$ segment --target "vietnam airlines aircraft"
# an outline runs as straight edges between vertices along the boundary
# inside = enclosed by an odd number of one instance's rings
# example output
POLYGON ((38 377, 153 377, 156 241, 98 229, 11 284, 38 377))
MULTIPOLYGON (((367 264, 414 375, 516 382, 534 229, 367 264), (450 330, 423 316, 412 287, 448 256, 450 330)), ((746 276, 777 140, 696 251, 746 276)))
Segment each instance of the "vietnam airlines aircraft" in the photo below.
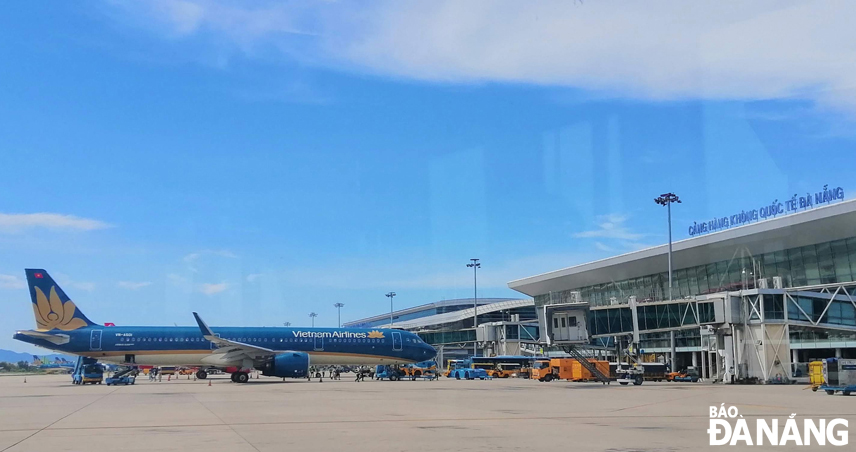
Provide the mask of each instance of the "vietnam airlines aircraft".
MULTIPOLYGON (((209 327, 197 313, 193 313, 198 327, 117 326, 105 328, 89 320, 45 271, 40 269, 25 269, 36 321, 36 329, 16 331, 14 339, 56 351, 114 363, 144 365, 178 365, 222 368, 232 373, 233 382, 248 382, 248 372, 256 368, 268 377, 307 377, 309 365, 361 365, 413 363, 432 359, 437 352, 413 333, 390 329, 252 327, 209 327)), ((202 379, 208 376, 202 369, 196 375, 202 379)))

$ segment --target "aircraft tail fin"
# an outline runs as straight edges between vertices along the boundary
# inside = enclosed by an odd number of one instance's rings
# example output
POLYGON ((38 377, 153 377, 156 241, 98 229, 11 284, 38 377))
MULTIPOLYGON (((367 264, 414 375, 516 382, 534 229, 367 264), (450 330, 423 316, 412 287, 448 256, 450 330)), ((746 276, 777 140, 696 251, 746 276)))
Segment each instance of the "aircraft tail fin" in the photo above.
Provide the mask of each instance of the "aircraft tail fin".
POLYGON ((76 306, 68 297, 62 289, 50 276, 44 269, 25 269, 28 284, 35 317, 37 330, 46 331, 57 329, 67 331, 94 325, 76 306))

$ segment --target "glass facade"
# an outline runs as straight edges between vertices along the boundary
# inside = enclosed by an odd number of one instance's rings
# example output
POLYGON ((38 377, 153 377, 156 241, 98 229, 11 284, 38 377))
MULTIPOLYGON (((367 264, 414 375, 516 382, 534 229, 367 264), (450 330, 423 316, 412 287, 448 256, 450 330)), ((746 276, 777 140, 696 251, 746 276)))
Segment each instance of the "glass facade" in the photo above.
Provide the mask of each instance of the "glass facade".
MULTIPOLYGON (((669 332, 661 332, 659 333, 654 333, 640 334, 640 349, 652 348, 667 349, 671 347, 671 336, 669 332)), ((675 331, 675 340, 676 348, 687 347, 701 347, 701 337, 698 329, 692 329, 690 330, 679 330, 675 331)))
MULTIPOLYGON (((856 280, 856 237, 752 256, 739 256, 731 260, 678 269, 673 272, 672 298, 676 299, 703 294, 754 287, 756 279, 767 278, 772 288, 771 277, 782 276, 784 287, 788 287, 847 282, 856 280)), ((571 292, 579 291, 583 299, 593 306, 609 305, 613 298, 619 303, 626 303, 629 296, 636 296, 640 302, 664 300, 668 298, 668 276, 667 271, 641 277, 538 295, 534 298, 536 306, 551 303, 564 303, 570 301, 571 292)))
MULTIPOLYGON (((660 304, 641 304, 637 306, 637 319, 639 331, 650 330, 671 329, 709 323, 713 323, 715 319, 714 307, 712 302, 706 302, 687 301, 678 303, 660 304)), ((594 309, 588 312, 588 326, 590 334, 596 336, 626 333, 633 331, 632 314, 630 307, 615 307, 606 309, 594 309)))

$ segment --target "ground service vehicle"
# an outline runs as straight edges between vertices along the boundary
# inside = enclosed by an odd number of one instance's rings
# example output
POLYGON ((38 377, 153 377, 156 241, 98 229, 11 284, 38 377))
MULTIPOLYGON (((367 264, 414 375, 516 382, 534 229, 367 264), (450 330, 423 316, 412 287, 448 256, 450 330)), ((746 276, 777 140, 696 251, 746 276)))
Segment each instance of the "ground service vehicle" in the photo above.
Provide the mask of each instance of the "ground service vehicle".
POLYGON ((615 376, 618 383, 622 385, 627 385, 631 383, 635 385, 641 385, 644 380, 644 374, 645 370, 639 365, 631 365, 624 363, 618 363, 615 368, 615 376))
POLYGON ((529 369, 535 360, 533 356, 501 355, 500 356, 480 357, 475 357, 468 359, 471 368, 475 368, 484 369, 488 375, 494 378, 502 378, 519 377, 522 375, 528 375, 529 369))
POLYGON ((101 384, 103 380, 103 366, 94 359, 91 358, 79 357, 72 374, 72 380, 73 384, 81 385, 89 383, 94 384, 101 384))
MULTIPOLYGON (((536 361, 535 366, 532 371, 531 378, 541 381, 551 381, 556 379, 560 379, 572 381, 595 381, 598 379, 575 358, 554 358, 548 361, 544 360, 536 361)), ((609 372, 609 363, 605 361, 588 360, 606 376, 609 372)))
POLYGON ((402 368, 397 366, 381 365, 377 365, 375 372, 375 379, 379 381, 384 379, 388 379, 390 381, 397 381, 405 377, 405 373, 402 368))
POLYGON ((667 379, 666 370, 666 365, 662 363, 642 363, 638 364, 643 370, 643 376, 644 380, 649 381, 663 381, 667 379))
POLYGON ((460 368, 452 371, 449 377, 454 378, 458 380, 463 379, 471 380, 476 379, 484 380, 490 378, 491 378, 484 369, 476 368, 460 368))
POLYGON ((680 372, 671 372, 666 375, 666 381, 685 382, 698 382, 700 377, 700 376, 696 368, 689 368, 685 370, 680 372))
POLYGON ((428 360, 403 366, 402 370, 405 376, 412 377, 421 377, 427 374, 435 375, 437 368, 437 363, 432 360, 428 360))
POLYGON ((490 378, 485 369, 472 367, 472 361, 468 359, 466 360, 449 360, 448 367, 446 374, 447 378, 464 379, 485 379, 490 378))
POLYGON ((824 384, 823 369, 823 361, 814 361, 809 363, 809 374, 811 387, 813 392, 816 392, 819 387, 824 384))
POLYGON ((115 385, 135 385, 135 376, 131 375, 123 375, 118 377, 115 376, 106 378, 104 383, 108 386, 115 385))
POLYGON ((543 382, 546 381, 551 381, 553 378, 552 372, 551 361, 546 359, 542 360, 536 360, 533 365, 530 371, 530 379, 535 379, 543 382))
POLYGON ((464 360, 449 360, 447 363, 447 368, 445 372, 442 374, 446 377, 451 377, 451 374, 453 370, 460 368, 463 366, 464 360))
POLYGON ((856 359, 827 358, 823 362, 823 376, 825 383, 818 388, 823 390, 829 395, 833 395, 837 392, 841 392, 843 395, 847 396, 856 391, 856 359))

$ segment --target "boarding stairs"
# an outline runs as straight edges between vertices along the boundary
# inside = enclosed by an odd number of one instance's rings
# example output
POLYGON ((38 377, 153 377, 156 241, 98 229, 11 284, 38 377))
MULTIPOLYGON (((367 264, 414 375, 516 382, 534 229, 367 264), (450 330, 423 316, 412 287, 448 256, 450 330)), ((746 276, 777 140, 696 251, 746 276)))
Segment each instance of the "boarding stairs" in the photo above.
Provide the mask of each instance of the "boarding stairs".
POLYGON ((575 345, 570 345, 568 346, 563 346, 564 351, 570 355, 571 357, 575 359, 595 377, 599 382, 610 382, 611 380, 610 376, 605 375, 592 363, 581 352, 575 345))

